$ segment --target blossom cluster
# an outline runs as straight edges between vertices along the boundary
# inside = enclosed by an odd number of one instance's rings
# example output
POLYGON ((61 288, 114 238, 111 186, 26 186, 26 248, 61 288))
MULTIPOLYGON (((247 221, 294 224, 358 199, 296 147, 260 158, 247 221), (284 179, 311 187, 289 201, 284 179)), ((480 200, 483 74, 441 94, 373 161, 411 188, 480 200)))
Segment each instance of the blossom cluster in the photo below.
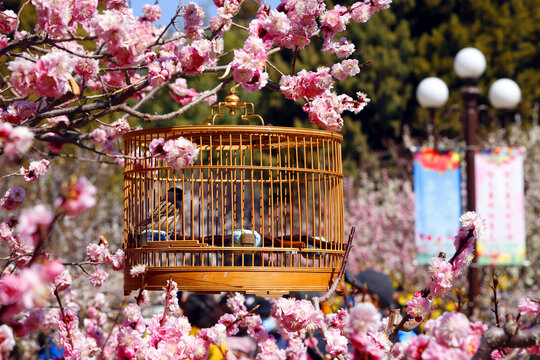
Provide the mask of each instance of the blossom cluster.
POLYGON ((480 322, 471 323, 464 314, 455 312, 447 312, 436 319, 427 321, 424 327, 424 332, 427 334, 413 337, 402 343, 398 343, 394 345, 392 353, 396 359, 469 359, 477 352, 482 334, 487 330, 487 326, 480 322))
MULTIPOLYGON (((172 83, 168 86, 169 94, 173 99, 182 105, 186 105, 190 103, 197 98, 203 94, 197 92, 194 88, 188 88, 186 79, 182 78, 178 78, 172 83)), ((209 106, 216 102, 217 96, 214 94, 207 97, 202 101, 209 106)))
POLYGON ((18 274, 4 274, 0 283, 0 305, 3 305, 2 321, 6 321, 23 310, 27 310, 44 305, 52 290, 55 278, 61 274, 64 270, 64 266, 59 262, 55 260, 51 261, 43 260, 43 262, 35 262, 30 266, 23 269, 18 274))
POLYGON ((10 161, 18 158, 25 154, 30 148, 34 138, 34 134, 29 128, 22 126, 13 127, 10 123, 0 122, 0 153, 6 156, 10 161))
POLYGON ((97 191, 96 187, 84 176, 78 176, 80 177, 70 179, 70 181, 62 188, 62 196, 56 199, 55 206, 58 211, 69 216, 75 216, 93 207, 96 202, 95 196, 97 191))
MULTIPOLYGON (((158 5, 145 5, 142 16, 137 18, 124 0, 107 1, 102 8, 98 8, 98 0, 73 1, 59 7, 55 0, 31 0, 38 16, 34 32, 39 36, 47 36, 49 47, 42 52, 25 54, 8 62, 9 80, 15 94, 21 98, 0 109, 0 120, 15 124, 46 111, 53 102, 66 103, 88 89, 117 95, 133 87, 138 87, 129 96, 141 99, 152 89, 164 83, 170 83, 168 87, 171 97, 183 105, 203 101, 208 104, 215 102, 216 95, 203 96, 194 89, 187 87, 186 81, 178 76, 196 76, 217 65, 224 50, 223 34, 231 25, 243 2, 235 0, 216 1, 217 15, 210 20, 211 35, 204 26, 205 12, 194 1, 183 5, 180 15, 184 21, 184 30, 164 42, 164 33, 152 23, 161 17, 161 10, 158 5), (96 49, 86 49, 86 38, 96 43, 96 49), (72 34, 87 34, 77 38, 72 34)), ((343 37, 334 42, 334 35, 345 30, 350 20, 365 21, 375 12, 388 7, 390 0, 356 2, 349 7, 338 5, 329 10, 322 0, 297 1, 287 0, 274 9, 263 3, 246 29, 248 36, 241 48, 234 50, 234 57, 229 65, 234 79, 250 92, 260 89, 266 85, 270 79, 267 69, 269 52, 282 49, 300 50, 309 45, 313 36, 322 35, 324 39, 323 51, 333 53, 342 59, 353 55, 354 46, 343 37)), ((341 112, 348 110, 358 113, 369 100, 362 93, 357 101, 348 96, 332 93, 333 79, 341 80, 359 73, 358 60, 345 58, 341 63, 315 72, 303 70, 296 74, 281 76, 281 90, 285 96, 294 100, 305 98, 308 102, 304 108, 312 122, 338 132, 342 126, 341 112)), ((12 40, 2 34, 0 40, 3 46, 12 45, 24 48, 24 41, 33 41, 29 33, 16 30, 19 24, 16 13, 7 10, 0 13, 2 24, 0 32, 14 35, 12 40)), ((112 142, 120 134, 102 126, 92 131, 89 138, 102 145, 108 154, 117 155, 112 142)), ((19 155, 6 142, 3 152, 13 159, 19 155)), ((59 152, 62 146, 49 142, 52 152, 59 152)), ((123 128, 124 124, 112 123, 113 128, 123 128)), ((72 125, 68 119, 66 126, 72 125)))
POLYGON ((178 170, 188 167, 196 160, 199 154, 199 149, 196 144, 182 137, 165 141, 163 138, 154 139, 149 145, 150 154, 158 160, 165 160, 171 168, 178 170))
POLYGON ((130 126, 128 122, 124 119, 120 119, 107 126, 102 125, 91 132, 90 135, 93 141, 101 145, 105 151, 112 152, 114 147, 112 142, 119 137, 130 131, 130 126))
POLYGON ((319 312, 317 312, 309 301, 305 300, 297 300, 293 298, 285 299, 287 298, 280 298, 274 302, 274 310, 272 314, 278 321, 279 324, 287 331, 293 333, 303 330, 313 330, 319 328, 323 320, 319 312))
POLYGON ((0 201, 0 206, 5 209, 11 211, 15 210, 23 203, 25 196, 25 190, 21 188, 17 187, 12 188, 7 190, 3 197, 0 201))
POLYGON ((12 124, 19 124, 22 120, 27 118, 31 116, 36 112, 38 108, 38 104, 35 102, 29 102, 22 100, 16 101, 8 105, 6 109, 0 108, 0 120, 4 122, 8 122, 12 124))
POLYGON ((28 169, 22 168, 20 170, 20 175, 23 175, 26 182, 32 182, 38 179, 47 172, 50 165, 50 161, 44 159, 37 161, 32 161, 29 165, 28 169))
POLYGON ((418 321, 422 321, 431 311, 431 305, 427 297, 443 297, 452 287, 455 279, 472 260, 474 252, 474 240, 484 235, 484 222, 477 213, 469 211, 460 217, 462 228, 455 238, 455 244, 456 252, 451 260, 447 262, 442 257, 435 257, 430 260, 429 272, 431 277, 431 281, 429 287, 429 292, 417 292, 411 300, 407 304, 407 314, 418 321))
POLYGON ((41 56, 35 63, 22 57, 12 61, 7 65, 11 73, 13 86, 22 94, 36 93, 43 96, 50 97, 60 97, 70 90, 69 80, 75 68, 76 60, 65 51, 54 51, 41 56))
POLYGON ((108 246, 109 245, 105 238, 101 237, 99 244, 94 243, 88 244, 86 251, 87 257, 89 261, 96 265, 101 264, 107 264, 112 266, 113 270, 123 270, 125 263, 124 253, 122 249, 119 249, 114 253, 112 255, 108 246))

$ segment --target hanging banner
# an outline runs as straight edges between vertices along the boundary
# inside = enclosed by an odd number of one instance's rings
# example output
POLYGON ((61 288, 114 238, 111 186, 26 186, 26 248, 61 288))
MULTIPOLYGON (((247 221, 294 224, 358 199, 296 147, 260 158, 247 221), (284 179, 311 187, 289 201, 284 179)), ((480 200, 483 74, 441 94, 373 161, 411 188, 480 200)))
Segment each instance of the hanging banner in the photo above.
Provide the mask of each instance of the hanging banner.
POLYGON ((431 258, 438 256, 440 252, 444 252, 448 259, 455 253, 454 238, 460 227, 459 218, 461 214, 460 157, 458 153, 452 151, 442 152, 427 147, 421 149, 414 154, 414 182, 415 204, 415 241, 417 252, 417 262, 423 265, 428 264, 431 258))
POLYGON ((521 148, 499 147, 494 149, 477 152, 475 156, 476 209, 479 215, 486 220, 486 235, 483 240, 477 243, 478 263, 484 265, 523 265, 525 260, 526 244, 525 212, 524 203, 524 180, 523 164, 524 156, 521 148))

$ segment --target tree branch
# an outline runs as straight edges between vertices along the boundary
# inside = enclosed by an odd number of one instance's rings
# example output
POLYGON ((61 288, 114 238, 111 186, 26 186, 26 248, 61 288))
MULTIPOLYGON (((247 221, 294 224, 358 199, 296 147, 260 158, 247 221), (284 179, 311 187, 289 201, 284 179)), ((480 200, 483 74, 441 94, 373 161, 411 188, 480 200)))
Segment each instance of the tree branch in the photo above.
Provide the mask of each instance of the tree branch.
POLYGON ((331 287, 324 296, 320 297, 316 297, 318 302, 324 302, 328 300, 332 296, 336 290, 343 277, 350 252, 352 246, 352 242, 354 238, 355 231, 355 227, 352 227, 348 240, 345 251, 344 256, 338 275, 335 279, 331 287))
POLYGON ((482 336, 479 348, 477 352, 471 360, 489 360, 492 350, 499 348, 524 348, 539 345, 540 343, 540 326, 537 325, 529 329, 523 330, 514 335, 509 334, 502 329, 501 328, 493 327, 487 330, 482 336))

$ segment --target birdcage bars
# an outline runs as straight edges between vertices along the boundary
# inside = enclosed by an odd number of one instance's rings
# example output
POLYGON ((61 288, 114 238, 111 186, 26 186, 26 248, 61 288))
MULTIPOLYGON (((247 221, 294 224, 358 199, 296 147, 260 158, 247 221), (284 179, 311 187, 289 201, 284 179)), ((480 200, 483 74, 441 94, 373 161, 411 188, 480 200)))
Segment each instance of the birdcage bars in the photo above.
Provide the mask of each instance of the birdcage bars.
POLYGON ((133 157, 125 160, 125 233, 126 273, 124 287, 126 292, 140 288, 140 280, 129 277, 129 269, 136 264, 147 264, 148 270, 145 281, 147 289, 161 289, 171 274, 181 289, 201 292, 242 291, 268 295, 277 295, 293 290, 324 290, 337 275, 344 251, 341 135, 329 131, 261 126, 235 126, 214 125, 164 128, 134 131, 124 136, 125 152, 133 157), (200 150, 199 159, 190 167, 176 171, 166 166, 166 162, 148 156, 148 145, 155 138, 174 139, 180 136, 196 143, 200 150), (172 189, 173 201, 164 200, 168 189, 172 189), (163 204, 165 217, 153 211, 163 204), (239 241, 234 238, 235 231, 242 233, 239 241), (248 236, 250 231, 255 239, 260 234, 258 242, 248 236))

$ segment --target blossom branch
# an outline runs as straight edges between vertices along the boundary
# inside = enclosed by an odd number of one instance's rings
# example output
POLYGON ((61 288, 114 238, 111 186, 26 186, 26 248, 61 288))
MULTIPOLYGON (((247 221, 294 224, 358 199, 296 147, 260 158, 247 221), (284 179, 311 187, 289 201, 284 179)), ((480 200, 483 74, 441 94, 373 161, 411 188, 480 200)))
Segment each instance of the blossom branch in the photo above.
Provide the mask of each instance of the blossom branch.
POLYGON ((490 288, 492 289, 493 293, 493 295, 494 307, 491 309, 495 316, 496 322, 496 327, 500 327, 500 319, 499 315, 498 306, 499 302, 497 298, 497 291, 498 281, 494 274, 492 278, 492 284, 490 284, 490 288))
POLYGON ((73 348, 73 340, 70 333, 69 326, 67 319, 67 317, 60 297, 57 289, 55 287, 54 294, 55 296, 59 305, 62 317, 62 321, 63 321, 66 327, 67 338, 72 348, 73 348))
MULTIPOLYGON (((447 262, 453 266, 455 261, 458 257, 465 249, 470 239, 474 237, 474 230, 468 230, 466 237, 460 241, 457 249, 453 257, 447 262)), ((413 317, 407 313, 403 318, 401 322, 396 326, 392 332, 389 337, 392 341, 393 340, 397 339, 398 332, 403 329, 408 322, 413 320, 413 317)), ((431 291, 429 287, 427 287, 420 291, 422 297, 426 298, 431 295, 431 291)), ((439 258, 444 259, 445 255, 444 253, 440 253, 439 258)), ((412 324, 413 328, 420 324, 416 323, 412 324)), ((412 330, 411 328, 407 330, 412 330)))
POLYGON ((170 113, 158 115, 152 115, 134 110, 125 104, 120 104, 115 106, 111 106, 105 113, 110 113, 120 111, 124 112, 134 117, 136 117, 146 122, 151 122, 169 120, 179 116, 197 105, 205 99, 215 94, 233 80, 233 77, 231 76, 211 90, 206 92, 202 94, 191 102, 175 111, 170 113))
POLYGON ((491 359, 491 353, 494 349, 501 348, 523 348, 540 345, 540 326, 537 325, 529 329, 523 330, 516 334, 510 334, 503 329, 494 326, 483 333, 478 350, 471 360, 487 360, 491 359))
POLYGON ((316 297, 317 302, 324 302, 328 300, 334 293, 336 291, 337 287, 341 282, 344 275, 346 266, 351 249, 354 236, 356 229, 355 227, 352 227, 348 240, 342 263, 339 270, 338 274, 333 283, 331 287, 324 296, 320 297, 316 297))
POLYGON ((120 311, 118 312, 112 325, 108 333, 107 337, 103 343, 102 347, 101 345, 100 359, 104 359, 104 352, 107 344, 112 334, 114 329, 118 324, 124 308, 125 308, 127 302, 128 301, 124 300, 121 307, 120 311))
POLYGON ((159 42, 161 39, 166 33, 169 28, 174 25, 176 19, 179 15, 182 7, 181 6, 181 0, 178 4, 175 15, 172 17, 170 21, 165 27, 158 37, 150 47, 149 45, 149 48, 153 48, 154 46, 159 44, 159 42))

